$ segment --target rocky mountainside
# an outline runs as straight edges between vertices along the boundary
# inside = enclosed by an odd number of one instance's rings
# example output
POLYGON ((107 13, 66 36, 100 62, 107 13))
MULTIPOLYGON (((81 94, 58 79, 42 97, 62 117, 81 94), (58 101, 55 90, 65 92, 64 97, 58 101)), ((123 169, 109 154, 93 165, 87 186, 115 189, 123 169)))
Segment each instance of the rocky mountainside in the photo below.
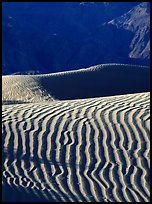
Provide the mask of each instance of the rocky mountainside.
POLYGON ((11 2, 2 2, 2 9, 2 74, 21 73, 48 73, 81 68, 104 63, 121 63, 149 65, 150 51, 150 3, 134 2, 42 2, 11 2))
POLYGON ((144 3, 142 3, 132 9, 128 12, 121 16, 116 18, 107 23, 117 27, 117 29, 127 30, 133 33, 133 37, 130 46, 131 49, 129 55, 130 58, 138 58, 149 59, 150 57, 150 22, 149 18, 150 10, 150 4, 146 2, 144 3))

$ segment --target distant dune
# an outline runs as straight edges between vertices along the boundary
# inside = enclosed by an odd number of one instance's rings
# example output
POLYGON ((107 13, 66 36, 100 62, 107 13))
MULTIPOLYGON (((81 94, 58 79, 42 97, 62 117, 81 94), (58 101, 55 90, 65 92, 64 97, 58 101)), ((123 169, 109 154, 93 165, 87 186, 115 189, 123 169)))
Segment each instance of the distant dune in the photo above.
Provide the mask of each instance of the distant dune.
POLYGON ((149 70, 144 67, 140 67, 124 65, 100 65, 92 68, 68 72, 44 75, 26 76, 3 76, 2 80, 2 100, 3 104, 2 109, 2 196, 3 201, 22 201, 65 202, 150 202, 150 104, 149 81, 149 70))
POLYGON ((2 85, 2 98, 3 104, 17 103, 28 102, 38 102, 46 100, 52 101, 53 98, 63 100, 72 99, 89 98, 105 96, 109 96, 133 93, 146 92, 150 90, 150 70, 148 67, 131 65, 115 64, 104 64, 78 70, 63 72, 56 73, 52 74, 34 75, 28 76, 30 75, 15 75, 3 76, 2 85))

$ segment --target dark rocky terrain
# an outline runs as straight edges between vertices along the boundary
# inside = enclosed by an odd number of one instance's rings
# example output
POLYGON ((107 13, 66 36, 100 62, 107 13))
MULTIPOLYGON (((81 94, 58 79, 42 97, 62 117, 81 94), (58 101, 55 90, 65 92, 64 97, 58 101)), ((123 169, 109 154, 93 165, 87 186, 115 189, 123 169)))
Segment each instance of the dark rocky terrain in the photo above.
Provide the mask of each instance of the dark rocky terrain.
POLYGON ((15 73, 19 74, 36 73, 48 73, 76 69, 104 63, 121 63, 132 64, 149 65, 150 61, 150 3, 144 2, 85 2, 45 2, 41 3, 27 2, 12 2, 3 2, 2 17, 2 74, 10 74, 15 73))
POLYGON ((112 25, 116 27, 117 27, 118 30, 121 29, 125 31, 128 31, 133 33, 133 37, 130 46, 130 50, 129 57, 132 58, 141 59, 139 58, 145 59, 149 59, 150 57, 150 23, 149 19, 150 9, 149 5, 147 2, 145 3, 140 4, 129 11, 123 15, 107 23, 108 25, 112 25))

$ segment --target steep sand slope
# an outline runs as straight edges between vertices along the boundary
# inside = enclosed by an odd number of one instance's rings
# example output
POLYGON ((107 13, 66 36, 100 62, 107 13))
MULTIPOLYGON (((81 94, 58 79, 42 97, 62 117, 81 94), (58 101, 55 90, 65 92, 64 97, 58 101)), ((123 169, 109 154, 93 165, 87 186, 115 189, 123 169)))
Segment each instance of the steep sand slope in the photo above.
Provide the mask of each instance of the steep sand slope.
POLYGON ((132 65, 110 64, 103 64, 92 67, 73 71, 62 72, 50 74, 29 76, 28 75, 22 76, 18 75, 10 76, 2 76, 2 98, 3 104, 29 102, 52 101, 53 98, 63 100, 72 99, 89 98, 105 96, 109 96, 125 94, 133 93, 146 92, 150 91, 150 69, 146 67, 132 65))
POLYGON ((71 100, 21 104, 3 105, 2 120, 2 132, 3 158, 2 165, 3 201, 36 201, 87 202, 99 201, 102 202, 150 202, 150 169, 149 157, 150 145, 150 126, 149 93, 143 93, 131 94, 116 96, 95 98, 76 100, 71 100))

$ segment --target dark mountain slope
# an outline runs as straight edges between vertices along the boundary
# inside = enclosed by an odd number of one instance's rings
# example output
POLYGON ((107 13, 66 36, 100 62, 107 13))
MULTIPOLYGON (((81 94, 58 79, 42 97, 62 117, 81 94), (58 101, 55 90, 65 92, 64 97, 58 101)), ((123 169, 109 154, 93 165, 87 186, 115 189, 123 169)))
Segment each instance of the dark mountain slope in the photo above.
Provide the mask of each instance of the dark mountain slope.
POLYGON ((23 72, 42 73, 47 73, 74 69, 78 68, 87 67, 98 64, 107 63, 121 63, 149 65, 149 39, 149 20, 150 15, 148 3, 132 2, 65 2, 45 2, 41 3, 27 2, 14 3, 7 2, 3 2, 2 37, 2 70, 3 74, 8 74, 16 72, 25 73, 23 72), (133 31, 130 27, 126 27, 126 23, 131 19, 133 23, 134 28, 133 31), (142 14, 139 14, 139 9, 142 14))

